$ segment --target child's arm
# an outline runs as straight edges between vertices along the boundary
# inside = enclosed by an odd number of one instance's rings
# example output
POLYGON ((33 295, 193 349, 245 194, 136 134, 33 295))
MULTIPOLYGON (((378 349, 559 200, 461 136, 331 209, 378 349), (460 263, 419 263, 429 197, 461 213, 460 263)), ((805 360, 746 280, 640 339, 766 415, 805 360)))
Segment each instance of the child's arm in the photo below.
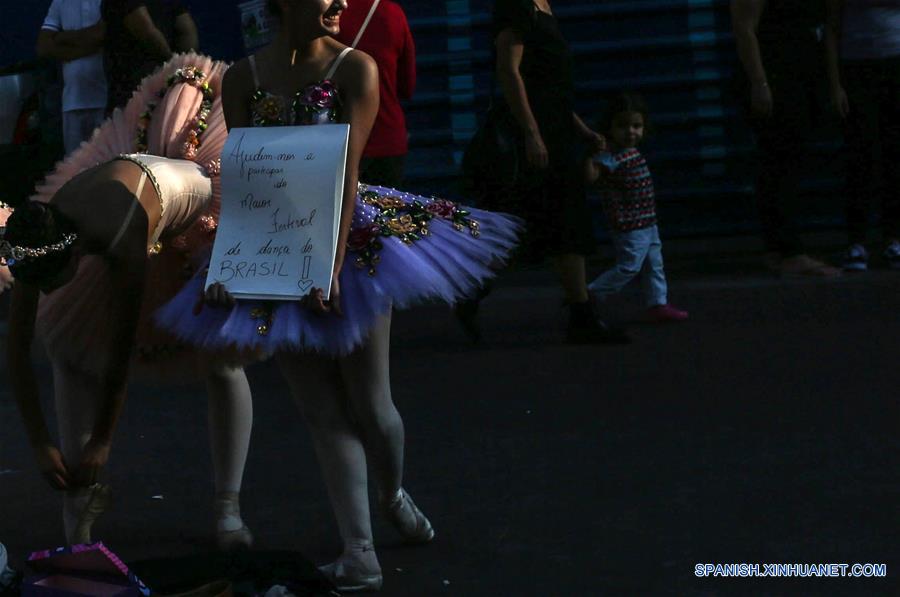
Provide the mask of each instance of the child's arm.
POLYGON ((598 180, 607 178, 616 171, 619 166, 619 162, 613 154, 608 151, 602 151, 586 155, 584 169, 586 184, 595 184, 598 180))

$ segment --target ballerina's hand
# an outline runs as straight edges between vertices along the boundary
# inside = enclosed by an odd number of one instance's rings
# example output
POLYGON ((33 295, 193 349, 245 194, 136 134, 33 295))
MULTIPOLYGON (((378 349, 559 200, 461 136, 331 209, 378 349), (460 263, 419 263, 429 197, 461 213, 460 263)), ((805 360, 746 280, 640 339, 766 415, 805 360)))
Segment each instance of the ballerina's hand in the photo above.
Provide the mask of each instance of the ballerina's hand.
POLYGON ((86 487, 98 482, 99 478, 100 472, 107 462, 109 457, 110 447, 110 442, 91 438, 83 448, 80 462, 73 476, 78 485, 86 487))
POLYGON ((202 303, 215 307, 233 307, 236 303, 234 296, 229 292, 223 284, 216 282, 208 287, 204 293, 202 303))
POLYGON ((306 296, 302 299, 301 304, 315 313, 320 314, 325 314, 330 312, 331 308, 328 301, 324 299, 324 289, 312 287, 306 296))
POLYGON ((61 452, 54 445, 46 444, 39 447, 35 448, 35 457, 37 461, 40 472, 51 486, 55 489, 60 490, 67 490, 71 483, 70 475, 61 452))
POLYGON ((3 294, 3 292, 12 288, 14 281, 13 277, 7 266, 0 266, 0 294, 3 294))
POLYGON ((302 299, 301 304, 307 308, 318 314, 334 313, 337 317, 343 315, 340 303, 340 291, 338 279, 338 274, 333 274, 330 299, 325 299, 324 289, 313 287, 306 296, 302 299))

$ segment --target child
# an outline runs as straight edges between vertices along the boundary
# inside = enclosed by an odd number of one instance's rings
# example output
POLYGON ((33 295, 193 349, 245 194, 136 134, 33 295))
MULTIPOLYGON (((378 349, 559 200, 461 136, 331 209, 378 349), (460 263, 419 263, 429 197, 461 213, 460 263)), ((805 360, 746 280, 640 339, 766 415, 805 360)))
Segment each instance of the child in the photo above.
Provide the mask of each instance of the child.
POLYGON ((589 284, 589 288, 600 301, 621 290, 636 276, 641 275, 647 308, 647 319, 652 322, 682 321, 688 319, 688 313, 667 303, 667 285, 664 272, 660 238, 658 233, 653 184, 648 165, 637 148, 643 138, 647 124, 647 111, 643 100, 635 94, 621 93, 611 99, 602 123, 602 131, 608 136, 609 150, 585 158, 585 176, 587 184, 595 186, 600 192, 616 253, 616 265, 589 284))

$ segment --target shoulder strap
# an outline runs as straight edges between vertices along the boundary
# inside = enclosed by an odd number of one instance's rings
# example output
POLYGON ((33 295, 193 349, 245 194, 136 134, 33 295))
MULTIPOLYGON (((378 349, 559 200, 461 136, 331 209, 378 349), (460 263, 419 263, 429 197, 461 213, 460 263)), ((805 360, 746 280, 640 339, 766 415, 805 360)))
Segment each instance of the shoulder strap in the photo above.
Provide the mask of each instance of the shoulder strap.
POLYGON ((356 47, 363 36, 379 4, 380 0, 374 0, 369 12, 360 29, 351 45, 352 49, 356 47))
POLYGON ((255 55, 249 55, 248 60, 252 74, 255 89, 259 89, 260 86, 257 69, 255 61, 255 55))
POLYGON ((338 68, 340 64, 349 52, 353 51, 354 47, 346 47, 341 52, 332 64, 329 70, 325 76, 325 80, 330 80, 334 75, 338 68))

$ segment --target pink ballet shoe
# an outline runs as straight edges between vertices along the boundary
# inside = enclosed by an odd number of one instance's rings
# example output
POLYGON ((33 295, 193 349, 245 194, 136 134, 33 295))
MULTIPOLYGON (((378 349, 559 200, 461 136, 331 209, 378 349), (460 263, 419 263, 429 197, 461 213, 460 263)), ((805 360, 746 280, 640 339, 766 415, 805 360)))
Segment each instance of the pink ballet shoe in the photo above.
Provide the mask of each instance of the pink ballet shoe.
POLYGON ((382 505, 384 513, 387 518, 407 543, 427 543, 434 539, 435 533, 429 520, 416 506, 406 491, 402 487, 389 503, 382 505))
POLYGON ((664 305, 658 305, 648 308, 645 316, 647 321, 653 323, 659 323, 678 322, 687 320, 689 316, 688 312, 677 308, 669 303, 664 305))
POLYGON ((76 490, 86 492, 84 507, 78 515, 76 524, 68 543, 73 545, 82 544, 88 544, 92 542, 92 526, 98 517, 109 509, 112 503, 111 490, 110 486, 97 483, 87 488, 76 490))
POLYGON ((251 532, 241 519, 239 501, 239 494, 235 492, 223 492, 216 495, 214 507, 217 519, 217 527, 215 539, 217 550, 224 552, 229 552, 250 549, 254 540, 251 532))
POLYGON ((383 577, 380 565, 374 553, 374 548, 369 541, 358 546, 352 551, 346 551, 335 562, 318 567, 319 570, 335 587, 340 593, 353 593, 379 591, 383 584, 383 577))

